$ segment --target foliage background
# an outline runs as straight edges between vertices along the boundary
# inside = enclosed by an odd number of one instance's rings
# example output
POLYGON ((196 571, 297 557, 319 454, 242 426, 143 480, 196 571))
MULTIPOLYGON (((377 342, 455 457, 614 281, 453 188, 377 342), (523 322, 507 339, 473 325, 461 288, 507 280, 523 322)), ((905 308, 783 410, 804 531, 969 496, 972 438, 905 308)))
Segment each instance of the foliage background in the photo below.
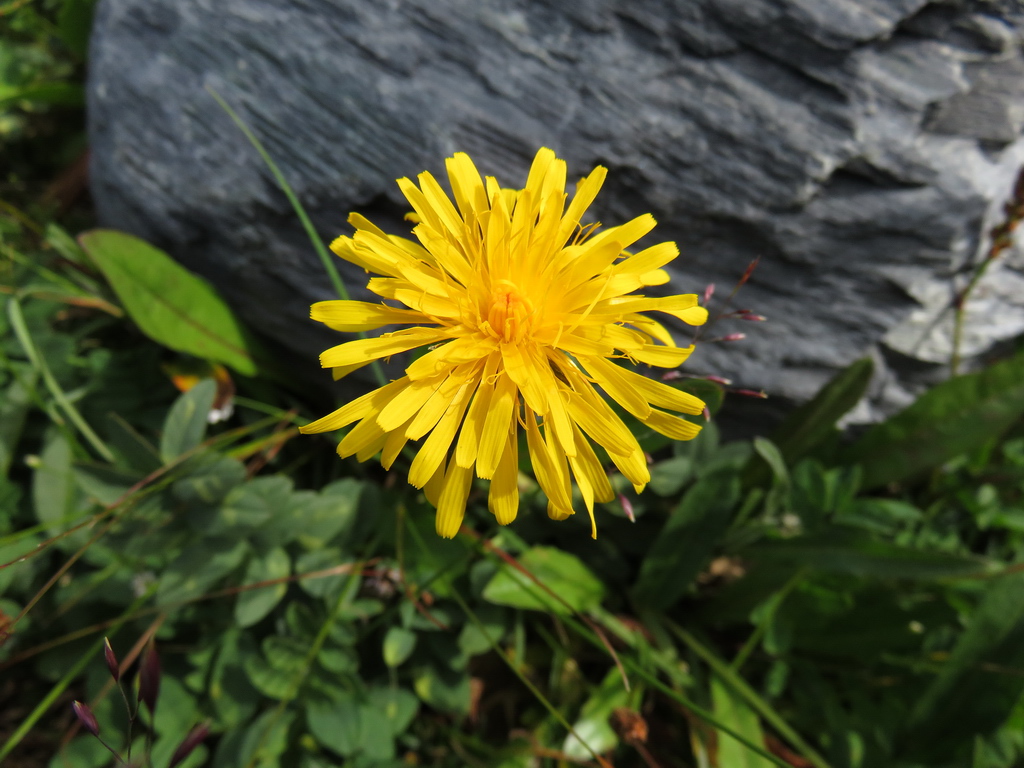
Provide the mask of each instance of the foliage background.
MULTIPOLYGON (((82 76, 87 50, 90 0, 0 2, 0 304, 0 761, 6 765, 101 766, 116 760, 71 711, 74 698, 88 704, 103 740, 138 764, 166 765, 194 725, 207 722, 210 735, 178 764, 193 766, 587 765, 1007 768, 1024 762, 1024 565, 1024 349, 931 389, 903 413, 856 436, 835 427, 864 393, 872 372, 867 359, 851 366, 770 436, 723 443, 713 420, 693 442, 671 445, 655 434, 640 436, 653 461, 651 488, 638 498, 615 476, 626 501, 599 510, 600 539, 591 541, 584 521, 549 522, 527 464, 522 467, 523 509, 513 527, 495 528, 478 489, 465 532, 449 543, 433 536, 432 510, 396 473, 336 459, 329 438, 293 438, 315 411, 209 287, 152 246, 117 232, 93 230, 84 186, 82 76), (133 725, 103 656, 103 637, 109 637, 133 713, 138 662, 154 639, 162 670, 155 711, 142 707, 133 725), (231 402, 234 414, 212 425, 207 416, 231 402)), ((674 382, 699 394, 718 412, 739 395, 716 382, 683 378, 674 382)))

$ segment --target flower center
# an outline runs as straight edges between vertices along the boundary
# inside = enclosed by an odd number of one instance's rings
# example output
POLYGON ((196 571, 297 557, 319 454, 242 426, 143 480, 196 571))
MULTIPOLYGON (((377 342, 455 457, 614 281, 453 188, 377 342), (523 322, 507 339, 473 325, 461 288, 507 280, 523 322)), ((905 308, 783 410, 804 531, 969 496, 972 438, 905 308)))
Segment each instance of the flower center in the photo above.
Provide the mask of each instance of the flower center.
POLYGON ((500 280, 491 293, 491 304, 487 316, 487 323, 490 327, 490 333, 505 342, 519 341, 530 332, 534 310, 532 302, 520 292, 517 286, 507 280, 500 280))

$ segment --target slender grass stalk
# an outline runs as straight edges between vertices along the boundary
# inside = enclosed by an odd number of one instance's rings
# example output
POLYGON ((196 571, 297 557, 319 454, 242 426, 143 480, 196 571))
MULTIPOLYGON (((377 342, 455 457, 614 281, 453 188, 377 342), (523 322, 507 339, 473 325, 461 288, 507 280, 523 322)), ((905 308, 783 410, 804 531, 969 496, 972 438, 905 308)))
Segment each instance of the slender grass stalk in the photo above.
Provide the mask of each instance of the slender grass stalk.
MULTIPOLYGON (((237 113, 212 86, 207 85, 206 89, 222 109, 226 112, 256 150, 272 174, 297 215, 337 294, 342 300, 350 300, 350 294, 327 248, 317 232, 303 206, 279 168, 258 138, 237 113)), ((383 386, 388 382, 379 362, 375 360, 370 364, 379 385, 383 386)), ((365 334, 359 333, 360 337, 365 338, 365 334)))
POLYGON ((786 740, 817 768, 829 768, 828 762, 808 743, 739 675, 730 666, 697 640, 692 634, 670 621, 665 620, 669 630, 699 656, 721 679, 786 740))
POLYGON ((56 380, 32 339, 23 315, 19 300, 14 296, 8 302, 8 316, 15 334, 27 356, 42 378, 46 387, 61 409, 98 454, 106 461, 112 464, 116 461, 113 454, 88 424, 67 397, 56 380))
MULTIPOLYGON (((756 744, 718 719, 714 713, 702 707, 676 689, 663 682, 643 664, 630 656, 623 654, 622 659, 626 667, 650 685, 678 703, 694 715, 710 725, 735 739, 753 752, 770 761, 780 768, 793 768, 790 763, 784 761, 761 746, 756 744)), ((615 632, 614 621, 607 621, 608 617, 602 617, 602 624, 631 646, 638 649, 645 648, 649 650, 644 659, 654 664, 660 672, 678 683, 690 682, 682 678, 681 671, 667 662, 634 632, 615 632)), ((594 646, 603 648, 603 641, 590 629, 571 617, 561 617, 581 637, 594 646)), ((815 768, 829 768, 828 763, 814 763, 815 768)))

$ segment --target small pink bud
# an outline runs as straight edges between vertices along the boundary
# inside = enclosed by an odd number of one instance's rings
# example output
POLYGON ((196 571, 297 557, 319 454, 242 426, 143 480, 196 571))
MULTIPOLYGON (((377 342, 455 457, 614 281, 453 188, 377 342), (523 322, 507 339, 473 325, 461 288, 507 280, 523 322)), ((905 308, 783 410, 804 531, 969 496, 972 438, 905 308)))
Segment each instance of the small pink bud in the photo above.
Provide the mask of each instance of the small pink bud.
POLYGON ((740 319, 753 322, 764 322, 768 319, 765 316, 753 313, 748 313, 740 315, 740 319))
POLYGON ((673 370, 665 373, 661 376, 662 381, 671 381, 678 380, 684 376, 678 371, 673 370))
POLYGON ((706 306, 714 294, 715 290, 715 283, 710 283, 706 288, 703 295, 703 304, 706 306))
POLYGON ((705 380, 722 385, 723 386, 728 386, 732 384, 732 380, 722 377, 714 375, 709 375, 704 377, 705 380))
POLYGON ((742 340, 746 338, 746 333, 731 333, 727 335, 711 340, 717 342, 729 342, 742 340))
POLYGON ((119 681, 120 672, 119 663, 110 643, 108 638, 104 638, 104 655, 105 661, 115 683, 119 681))
POLYGON ((205 740, 209 732, 209 723, 203 723, 193 728, 174 752, 168 765, 168 768, 174 768, 191 754, 197 746, 205 740))
POLYGON ((139 674, 139 683, 138 700, 146 704, 152 714, 154 714, 160 686, 161 672, 159 658, 156 652, 154 644, 151 640, 143 653, 139 674))
POLYGON ((90 708, 85 704, 77 700, 71 705, 74 713, 81 724, 85 729, 93 735, 98 737, 99 733, 99 727, 97 721, 90 708))
POLYGON ((629 499, 623 494, 619 494, 618 499, 622 507, 624 512, 629 520, 635 524, 636 520, 633 507, 629 499))
POLYGON ((706 405, 702 410, 702 414, 706 422, 711 422, 711 414, 709 409, 706 405))
POLYGON ((746 389, 736 389, 734 390, 730 390, 733 394, 760 399, 767 399, 768 395, 763 391, 758 391, 746 389))

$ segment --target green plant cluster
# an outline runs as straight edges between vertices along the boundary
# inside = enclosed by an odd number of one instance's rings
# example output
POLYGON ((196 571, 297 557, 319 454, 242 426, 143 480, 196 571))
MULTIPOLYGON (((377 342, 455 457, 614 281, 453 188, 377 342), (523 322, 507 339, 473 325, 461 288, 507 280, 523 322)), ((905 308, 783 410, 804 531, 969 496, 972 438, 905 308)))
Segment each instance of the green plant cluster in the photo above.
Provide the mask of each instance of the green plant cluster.
MULTIPOLYGON (((139 638, 155 637, 164 670, 151 750, 136 727, 136 751, 161 767, 197 722, 209 722, 210 736, 182 765, 250 766, 535 765, 537 760, 669 765, 1008 768, 1024 757, 1024 617, 1020 555, 1024 541, 1024 353, 935 387, 902 413, 845 442, 834 425, 863 395, 872 371, 866 359, 849 367, 770 437, 721 444, 713 420, 695 441, 670 445, 654 433, 639 435, 654 460, 651 487, 638 497, 617 477, 634 522, 617 502, 599 510, 599 539, 592 542, 582 521, 549 522, 528 465, 522 466, 523 510, 513 527, 494 527, 479 487, 468 520, 474 530, 448 542, 434 536, 432 512, 419 493, 374 467, 336 461, 326 440, 295 437, 302 404, 261 367, 266 356, 209 286, 153 247, 121 233, 93 230, 76 242, 53 224, 42 239, 7 222, 0 320, 0 608, 4 621, 0 668, 16 682, 22 718, 1 731, 0 756, 14 760, 32 732, 54 727, 52 767, 109 765, 113 758, 89 732, 75 734, 69 698, 88 702, 103 738, 116 746, 125 738, 126 714, 102 659, 104 636, 127 664, 139 638), (199 358, 231 365, 239 390, 232 419, 212 427, 207 421, 218 390, 212 377, 179 394, 167 373, 199 358)), ((724 393, 710 381, 681 381, 718 409, 724 393)))

